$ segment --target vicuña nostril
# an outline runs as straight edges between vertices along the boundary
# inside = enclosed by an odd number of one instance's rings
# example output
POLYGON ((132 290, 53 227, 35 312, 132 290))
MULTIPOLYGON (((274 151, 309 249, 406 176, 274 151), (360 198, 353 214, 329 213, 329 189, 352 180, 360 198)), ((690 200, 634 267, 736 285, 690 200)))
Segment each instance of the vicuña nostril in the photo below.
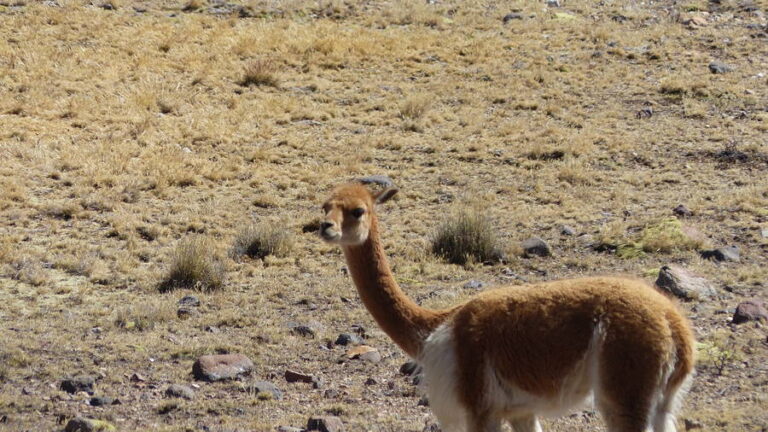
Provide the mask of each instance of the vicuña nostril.
POLYGON ((329 222, 322 222, 320 226, 320 231, 322 232, 332 227, 333 225, 333 223, 329 222))

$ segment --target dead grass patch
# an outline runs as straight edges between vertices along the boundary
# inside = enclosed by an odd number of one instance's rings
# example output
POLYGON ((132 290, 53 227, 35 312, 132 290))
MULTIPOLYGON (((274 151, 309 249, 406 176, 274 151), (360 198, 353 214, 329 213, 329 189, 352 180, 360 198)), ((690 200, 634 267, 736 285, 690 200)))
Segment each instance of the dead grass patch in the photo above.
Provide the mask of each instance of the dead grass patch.
POLYGON ((121 307, 116 311, 113 321, 114 325, 119 328, 130 331, 146 331, 154 329, 157 324, 172 320, 175 316, 175 310, 172 304, 162 301, 147 301, 121 307))
POLYGON ((499 244, 498 235, 489 218, 478 208, 459 210, 445 220, 437 229, 432 237, 431 246, 433 253, 451 263, 463 265, 469 262, 491 262, 498 261, 503 258, 503 252, 499 244))
POLYGON ((286 257, 291 251, 294 244, 294 239, 291 233, 272 224, 262 224, 258 225, 252 225, 240 231, 235 239, 231 254, 236 257, 247 256, 251 258, 265 258, 266 256, 273 255, 277 257, 286 257))
POLYGON ((179 288, 188 288, 203 291, 213 291, 221 289, 224 285, 225 273, 225 265, 216 252, 216 248, 212 241, 204 237, 194 237, 180 241, 172 257, 168 273, 159 285, 159 291, 164 292, 179 288))
POLYGON ((239 82, 240 85, 245 87, 254 86, 262 86, 279 87, 279 80, 277 76, 277 66, 273 60, 265 59, 258 59, 249 62, 245 67, 241 78, 239 82))

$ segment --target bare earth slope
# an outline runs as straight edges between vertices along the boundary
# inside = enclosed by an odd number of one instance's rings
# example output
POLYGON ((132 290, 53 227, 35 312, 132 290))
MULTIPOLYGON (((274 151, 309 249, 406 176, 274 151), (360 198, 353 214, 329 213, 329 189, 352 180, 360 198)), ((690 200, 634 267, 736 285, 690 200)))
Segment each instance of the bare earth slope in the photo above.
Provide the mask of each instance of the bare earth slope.
MULTIPOLYGON (((398 281, 419 303, 440 308, 474 294, 464 283, 478 279, 489 286, 594 274, 627 274, 653 281, 660 266, 675 263, 709 279, 719 294, 713 299, 681 303, 701 342, 698 375, 681 414, 680 425, 711 431, 765 431, 768 424, 768 341, 763 323, 730 324, 734 307, 743 300, 768 297, 768 39, 765 1, 658 2, 564 0, 560 8, 533 1, 310 1, 227 3, 156 1, 0 1, 0 431, 60 430, 75 414, 105 420, 122 430, 191 431, 271 431, 280 425, 303 426, 312 415, 338 415, 350 431, 419 431, 435 421, 410 380, 397 371, 406 358, 376 327, 354 292, 339 251, 320 242, 310 230, 322 199, 333 184, 361 175, 388 174, 403 191, 381 211, 384 238, 398 281), (429 238, 445 216, 462 206, 478 206, 493 222, 508 253, 504 264, 450 265, 429 254, 429 238), (208 293, 185 289, 159 292, 178 244, 204 237, 208 254, 219 254, 225 273, 223 286, 208 293), (230 254, 237 235, 248 224, 269 224, 294 236, 294 247, 282 257, 242 258, 230 254), (198 355, 242 352, 256 363, 251 377, 220 383, 194 382, 190 372, 198 355), (366 341, 384 356, 379 364, 346 358, 346 348, 332 344, 339 333, 353 333, 353 324, 365 327, 366 341), (120 404, 93 408, 87 394, 60 391, 61 379, 82 374, 96 377, 95 394, 119 399, 120 404), (555 256, 524 259, 518 244, 533 235, 549 241, 555 256), (696 249, 739 245, 740 263, 703 260, 696 249), (270 380, 284 392, 280 400, 242 389, 255 380, 270 380), (194 400, 164 398, 164 390, 171 384, 196 384, 194 400), (202 302, 186 320, 177 317, 177 300, 191 293, 202 302), (286 368, 320 377, 322 385, 285 382, 286 368), (672 209, 683 203, 692 214, 681 218, 686 238, 656 228, 680 229, 672 209), (292 330, 296 324, 312 326, 314 334, 292 330), (568 224, 577 235, 560 234, 568 224)), ((589 409, 545 424, 550 431, 602 430, 601 418, 589 409)))

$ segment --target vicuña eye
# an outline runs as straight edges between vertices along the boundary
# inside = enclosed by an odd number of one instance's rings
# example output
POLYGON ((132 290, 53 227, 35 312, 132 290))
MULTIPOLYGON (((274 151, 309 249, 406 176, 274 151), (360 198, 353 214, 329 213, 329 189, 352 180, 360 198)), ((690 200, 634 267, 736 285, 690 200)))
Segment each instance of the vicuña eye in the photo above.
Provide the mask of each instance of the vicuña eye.
POLYGON ((365 209, 363 208, 357 208, 351 211, 352 215, 356 218, 360 218, 365 212, 365 209))

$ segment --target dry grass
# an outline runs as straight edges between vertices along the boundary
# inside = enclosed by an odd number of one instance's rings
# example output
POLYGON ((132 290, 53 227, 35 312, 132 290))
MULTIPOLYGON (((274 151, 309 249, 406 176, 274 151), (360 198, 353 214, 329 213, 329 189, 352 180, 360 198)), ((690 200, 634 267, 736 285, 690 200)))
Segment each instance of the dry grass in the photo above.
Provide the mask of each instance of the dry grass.
POLYGON ((294 243, 293 236, 288 232, 274 224, 249 225, 237 234, 232 250, 232 254, 236 257, 245 256, 252 258, 263 258, 270 255, 278 257, 287 257, 292 250, 294 243))
POLYGON ((272 60, 258 59, 249 62, 245 67, 242 78, 239 80, 240 85, 247 87, 250 86, 266 86, 277 87, 279 83, 276 73, 277 72, 275 63, 272 60))
POLYGON ((437 229, 432 238, 432 252, 438 256, 453 264, 465 264, 469 262, 497 262, 502 259, 503 253, 499 245, 498 235, 487 215, 479 208, 462 209, 446 219, 437 229))
MULTIPOLYGON (((0 5, 0 305, 0 332, 30 361, 25 367, 0 364, 0 415, 7 430, 60 429, 59 414, 107 418, 121 430, 274 430, 277 425, 305 426, 307 416, 339 411, 347 430, 379 429, 418 432, 433 418, 406 379, 396 372, 404 356, 375 325, 353 291, 339 251, 319 241, 311 229, 292 236, 294 247, 262 259, 242 259, 227 253, 236 241, 266 254, 275 233, 291 233, 320 214, 319 206, 332 185, 361 175, 388 174, 402 188, 398 200, 380 210, 386 252, 404 289, 421 304, 442 307, 470 297, 461 287, 472 278, 494 285, 592 274, 628 274, 650 280, 659 267, 674 262, 710 279, 722 295, 706 302, 681 304, 701 341, 709 344, 723 330, 743 361, 731 361, 721 372, 706 359, 680 416, 711 431, 740 432, 765 427, 768 372, 759 360, 768 356, 763 328, 728 325, 730 311, 743 299, 766 296, 768 192, 763 174, 768 166, 764 20, 737 2, 602 2, 570 0, 553 9, 539 2, 423 1, 124 1, 105 9, 102 1, 62 0, 0 5), (493 238, 507 249, 532 235, 546 239, 558 253, 541 260, 471 258, 491 265, 454 265, 431 254, 431 238, 458 203, 480 201, 497 234, 478 242, 488 252, 493 238), (284 400, 260 400, 229 384, 201 384, 197 399, 161 415, 162 389, 169 383, 187 383, 194 356, 217 352, 244 352, 258 365, 253 378, 273 381, 285 394, 284 400), (120 396, 122 405, 95 408, 49 385, 80 372, 104 375, 98 392, 120 396), (680 220, 683 227, 695 227, 709 246, 739 245, 742 263, 716 263, 699 258, 700 242, 684 238, 668 220, 680 203, 694 213, 680 220), (331 343, 354 324, 364 325, 368 339, 385 357, 377 364, 342 361, 343 349, 331 343), (323 389, 284 382, 281 377, 289 367, 322 377, 323 389), (179 297, 199 295, 203 306, 183 320, 173 314, 179 297), (247 221, 274 221, 272 235, 246 236, 247 221), (289 326, 316 321, 321 326, 314 340, 292 333, 289 326), (707 66, 714 59, 733 65, 732 72, 712 75, 707 66), (706 26, 684 24, 692 13, 706 16, 706 26), (514 9, 523 17, 504 23, 501 18, 514 9), (561 235, 562 225, 570 225, 577 235, 561 235), (132 373, 143 374, 146 382, 130 382, 132 373)), ((603 430, 600 417, 579 414, 545 422, 551 431, 603 430)), ((454 248, 456 261, 465 260, 473 240, 454 248)), ((482 233, 472 221, 455 234, 482 233)))
POLYGON ((225 273, 224 264, 217 255, 213 243, 205 237, 193 237, 180 242, 171 258, 170 267, 167 274, 159 285, 160 292, 164 292, 179 288, 189 288, 201 291, 213 291, 223 288, 225 273))

